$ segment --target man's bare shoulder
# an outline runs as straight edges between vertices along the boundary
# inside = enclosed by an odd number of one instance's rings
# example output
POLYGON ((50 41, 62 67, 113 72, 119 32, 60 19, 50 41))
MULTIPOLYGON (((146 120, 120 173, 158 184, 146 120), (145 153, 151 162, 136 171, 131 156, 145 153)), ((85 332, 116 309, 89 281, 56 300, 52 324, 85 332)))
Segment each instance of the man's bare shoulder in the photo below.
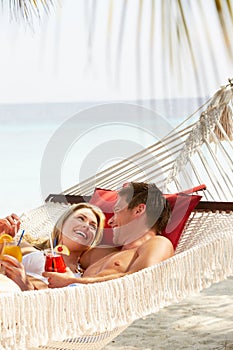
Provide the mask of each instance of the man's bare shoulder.
POLYGON ((165 244, 172 247, 173 249, 173 246, 170 240, 164 236, 160 235, 155 235, 152 239, 156 242, 163 244, 165 244))
POLYGON ((153 235, 150 239, 145 242, 144 244, 164 244, 170 246, 172 246, 172 244, 170 240, 164 236, 160 235, 153 235))
POLYGON ((147 253, 159 255, 159 256, 163 257, 163 260, 168 258, 174 255, 174 250, 173 246, 171 242, 168 238, 165 237, 160 235, 157 235, 152 237, 140 246, 138 250, 138 254, 143 254, 147 253))

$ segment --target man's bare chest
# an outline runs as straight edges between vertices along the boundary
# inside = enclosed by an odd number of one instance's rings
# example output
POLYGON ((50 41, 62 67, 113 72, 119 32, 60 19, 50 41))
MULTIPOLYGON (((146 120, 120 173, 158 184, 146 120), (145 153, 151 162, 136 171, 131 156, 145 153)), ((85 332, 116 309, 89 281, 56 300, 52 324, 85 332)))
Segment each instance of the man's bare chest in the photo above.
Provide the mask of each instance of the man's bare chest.
POLYGON ((115 252, 104 257, 92 265, 89 266, 86 271, 84 275, 93 276, 101 272, 108 274, 119 272, 127 272, 129 268, 135 260, 137 258, 137 254, 136 249, 131 249, 129 250, 122 251, 118 252, 115 252))

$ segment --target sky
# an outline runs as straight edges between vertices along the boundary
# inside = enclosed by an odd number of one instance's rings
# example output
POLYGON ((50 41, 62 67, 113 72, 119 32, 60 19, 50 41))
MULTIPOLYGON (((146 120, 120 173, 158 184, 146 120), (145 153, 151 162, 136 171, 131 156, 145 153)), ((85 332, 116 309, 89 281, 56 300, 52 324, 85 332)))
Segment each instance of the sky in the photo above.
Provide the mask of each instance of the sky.
MULTIPOLYGON (((191 22, 190 38, 194 44, 194 52, 197 68, 193 71, 191 58, 187 51, 188 41, 184 39, 178 43, 175 35, 176 21, 170 21, 167 13, 168 23, 163 28, 161 20, 161 1, 156 2, 156 9, 152 11, 150 0, 144 0, 140 11, 140 1, 129 0, 125 9, 123 0, 63 0, 51 10, 48 16, 43 14, 40 21, 34 19, 33 25, 27 25, 23 21, 11 19, 4 5, 0 12, 0 41, 1 45, 0 66, 0 103, 61 102, 71 101, 118 100, 192 96, 206 96, 213 93, 221 85, 227 83, 227 79, 232 77, 232 60, 224 52, 222 33, 219 26, 212 0, 201 2, 204 10, 200 13, 197 2, 191 2, 191 8, 184 6, 187 16, 187 23, 191 22), (169 31, 173 33, 170 46, 161 38, 167 36, 169 31), (207 49, 207 43, 212 43, 212 49, 207 49), (151 13, 153 13, 153 28, 151 24, 151 13), (200 83, 194 83, 197 75, 200 83), (172 57, 173 66, 167 59, 172 57), (176 49, 172 54, 170 48, 176 49), (204 26, 207 30, 204 36, 204 26)), ((176 7, 172 8, 174 17, 179 18, 176 7)), ((177 3, 173 0, 172 6, 177 3)))

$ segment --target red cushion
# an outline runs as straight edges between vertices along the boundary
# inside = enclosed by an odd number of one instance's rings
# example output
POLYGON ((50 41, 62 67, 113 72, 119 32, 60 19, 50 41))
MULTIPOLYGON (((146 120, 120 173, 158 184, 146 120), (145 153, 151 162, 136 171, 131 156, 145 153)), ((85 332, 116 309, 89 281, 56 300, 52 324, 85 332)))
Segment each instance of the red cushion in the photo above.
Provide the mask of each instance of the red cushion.
MULTIPOLYGON (((173 194, 167 194, 163 195, 167 198, 171 207, 172 211, 171 217, 168 224, 166 228, 162 234, 169 239, 172 243, 175 249, 178 243, 180 236, 187 221, 192 211, 201 200, 202 196, 196 195, 190 195, 183 193, 177 193, 173 194)), ((113 210, 115 203, 117 199, 117 191, 96 188, 93 195, 90 200, 90 203, 94 204, 102 209, 106 217, 105 229, 103 239, 101 244, 112 244, 112 230, 108 224, 108 221, 113 214, 113 210)))
POLYGON ((189 195, 182 193, 175 194, 166 194, 164 195, 169 202, 172 210, 171 217, 168 224, 167 223, 166 229, 161 233, 166 237, 172 242, 174 249, 176 248, 185 225, 191 213, 196 206, 201 200, 202 196, 198 195, 189 195))

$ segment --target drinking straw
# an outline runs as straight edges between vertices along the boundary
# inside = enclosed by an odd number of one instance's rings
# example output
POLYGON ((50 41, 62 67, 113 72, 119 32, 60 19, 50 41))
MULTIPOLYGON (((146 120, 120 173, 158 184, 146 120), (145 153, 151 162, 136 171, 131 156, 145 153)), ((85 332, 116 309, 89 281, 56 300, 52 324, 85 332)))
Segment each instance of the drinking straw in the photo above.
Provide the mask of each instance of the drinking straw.
MULTIPOLYGON (((15 223, 14 228, 14 237, 16 237, 18 230, 15 218, 14 220, 15 223)), ((22 230, 22 231, 19 241, 17 245, 20 245, 22 239, 24 234, 25 230, 22 230)), ((23 217, 24 213, 19 217, 19 220, 23 217)))
POLYGON ((50 243, 52 255, 54 253, 53 246, 52 238, 50 234, 50 238, 48 239, 50 239, 50 243))
POLYGON ((18 247, 20 244, 22 239, 25 232, 25 229, 24 231, 23 229, 18 242, 17 245, 18 247))

